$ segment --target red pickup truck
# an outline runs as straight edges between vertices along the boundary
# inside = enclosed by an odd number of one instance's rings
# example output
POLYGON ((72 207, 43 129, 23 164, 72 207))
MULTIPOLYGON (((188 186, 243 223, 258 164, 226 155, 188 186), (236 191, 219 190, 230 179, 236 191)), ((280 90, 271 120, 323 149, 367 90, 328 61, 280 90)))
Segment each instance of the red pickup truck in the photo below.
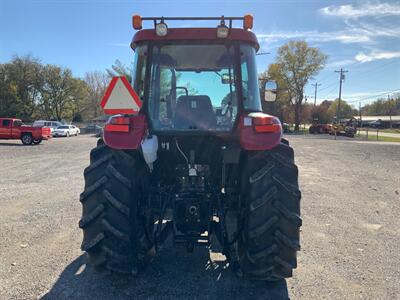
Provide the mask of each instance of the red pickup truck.
POLYGON ((41 143, 42 140, 46 140, 51 138, 51 129, 44 127, 35 127, 24 125, 20 119, 8 118, 0 118, 0 139, 20 139, 24 145, 37 144, 41 143))

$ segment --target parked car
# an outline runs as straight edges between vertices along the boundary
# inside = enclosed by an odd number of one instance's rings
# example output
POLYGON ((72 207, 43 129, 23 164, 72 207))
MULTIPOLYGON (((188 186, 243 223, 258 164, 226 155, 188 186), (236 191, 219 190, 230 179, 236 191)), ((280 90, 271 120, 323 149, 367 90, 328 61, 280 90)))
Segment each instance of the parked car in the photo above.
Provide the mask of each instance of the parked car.
POLYGON ((103 127, 102 127, 98 125, 90 124, 92 125, 89 125, 83 129, 85 134, 95 134, 97 136, 101 136, 101 135, 103 131, 103 127))
POLYGON ((53 135, 55 137, 61 136, 66 137, 73 136, 73 135, 77 136, 80 132, 80 129, 77 127, 73 125, 63 125, 58 127, 54 130, 53 135))
POLYGON ((46 127, 51 128, 51 132, 52 134, 54 130, 60 126, 64 125, 61 122, 57 121, 38 120, 37 120, 33 123, 33 127, 46 127))
POLYGON ((381 119, 376 120, 369 123, 370 127, 380 129, 384 129, 385 127, 385 126, 381 119))
POLYGON ((292 133, 292 129, 291 131, 290 126, 288 123, 282 123, 283 132, 286 133, 292 133))
POLYGON ((20 139, 24 145, 37 144, 41 143, 42 141, 51 138, 51 129, 46 127, 40 127, 28 126, 24 125, 20 119, 8 118, 0 118, 0 139, 20 139))

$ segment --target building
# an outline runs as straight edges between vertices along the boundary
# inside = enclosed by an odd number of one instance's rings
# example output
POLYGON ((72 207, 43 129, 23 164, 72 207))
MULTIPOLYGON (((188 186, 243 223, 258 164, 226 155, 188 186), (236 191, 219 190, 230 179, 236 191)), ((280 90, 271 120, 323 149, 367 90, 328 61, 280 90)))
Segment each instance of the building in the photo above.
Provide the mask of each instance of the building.
POLYGON ((368 127, 385 128, 389 128, 391 127, 396 128, 400 128, 400 115, 395 115, 397 116, 361 116, 361 123, 360 120, 360 116, 354 116, 354 120, 355 118, 358 122, 359 127, 368 127))

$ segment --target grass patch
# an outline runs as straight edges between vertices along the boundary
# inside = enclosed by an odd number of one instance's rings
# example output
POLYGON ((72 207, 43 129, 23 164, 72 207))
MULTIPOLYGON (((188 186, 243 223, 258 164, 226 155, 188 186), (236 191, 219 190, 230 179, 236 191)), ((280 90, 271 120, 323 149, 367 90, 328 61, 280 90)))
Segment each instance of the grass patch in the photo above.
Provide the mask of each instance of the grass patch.
POLYGON ((290 132, 284 134, 309 134, 309 131, 308 127, 304 128, 304 125, 301 125, 298 132, 295 132, 294 130, 294 126, 290 126, 289 128, 290 132))
POLYGON ((364 135, 356 135, 359 137, 364 140, 376 141, 391 142, 399 142, 400 144, 400 138, 392 137, 378 136, 378 140, 376 137, 376 135, 369 135, 368 138, 364 135))
MULTIPOLYGON (((393 129, 379 129, 378 128, 379 132, 387 133, 391 133, 400 134, 400 129, 395 128, 397 129, 391 128, 393 129)), ((370 134, 371 132, 375 132, 375 134, 377 129, 373 128, 370 128, 369 130, 370 134)), ((358 128, 359 131, 366 132, 367 129, 365 128, 358 128)))
POLYGON ((395 133, 400 134, 400 129, 395 129, 391 128, 393 129, 386 129, 380 130, 380 132, 391 133, 395 133))

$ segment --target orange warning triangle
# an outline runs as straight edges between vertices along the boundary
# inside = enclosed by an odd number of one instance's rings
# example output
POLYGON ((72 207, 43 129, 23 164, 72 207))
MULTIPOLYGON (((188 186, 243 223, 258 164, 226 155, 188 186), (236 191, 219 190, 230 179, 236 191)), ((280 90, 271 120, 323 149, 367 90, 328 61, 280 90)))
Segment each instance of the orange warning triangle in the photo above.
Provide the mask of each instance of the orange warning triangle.
POLYGON ((139 97, 127 80, 125 76, 119 76, 117 77, 113 77, 110 83, 100 104, 106 114, 112 115, 115 114, 133 114, 139 112, 142 105, 142 103, 139 97))

